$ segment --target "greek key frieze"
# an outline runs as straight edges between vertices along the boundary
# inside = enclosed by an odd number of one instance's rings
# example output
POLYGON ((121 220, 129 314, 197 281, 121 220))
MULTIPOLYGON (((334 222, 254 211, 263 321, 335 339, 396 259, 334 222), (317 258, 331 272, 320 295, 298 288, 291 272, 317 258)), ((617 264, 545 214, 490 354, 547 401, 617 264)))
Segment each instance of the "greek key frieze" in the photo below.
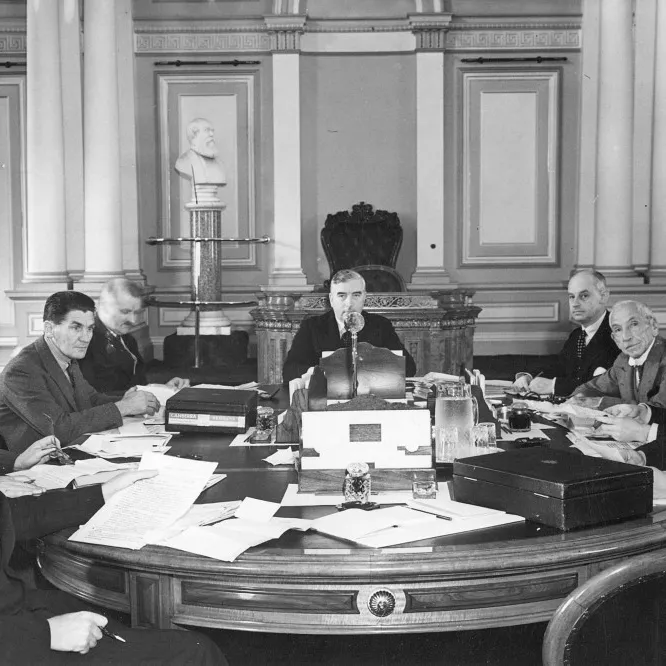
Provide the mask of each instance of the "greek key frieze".
POLYGON ((473 30, 457 30, 453 29, 446 33, 446 48, 450 49, 465 50, 504 49, 510 50, 533 49, 577 49, 581 47, 581 33, 580 29, 558 30, 549 29, 473 30))
POLYGON ((165 33, 135 34, 135 53, 182 52, 202 53, 211 52, 234 52, 271 51, 271 39, 269 34, 256 32, 252 33, 185 33, 173 34, 165 33))
POLYGON ((0 52, 4 54, 10 54, 25 55, 26 51, 26 34, 0 34, 0 52))

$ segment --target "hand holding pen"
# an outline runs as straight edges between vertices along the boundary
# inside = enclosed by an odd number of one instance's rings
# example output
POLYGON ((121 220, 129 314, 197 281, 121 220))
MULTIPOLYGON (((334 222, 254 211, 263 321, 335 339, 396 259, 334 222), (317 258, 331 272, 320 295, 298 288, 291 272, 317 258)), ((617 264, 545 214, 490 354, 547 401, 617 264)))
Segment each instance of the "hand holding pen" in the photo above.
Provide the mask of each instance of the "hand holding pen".
POLYGON ((55 449, 51 452, 50 457, 57 459, 59 464, 64 465, 73 465, 74 462, 69 455, 62 450, 59 440, 55 436, 55 428, 53 420, 50 414, 44 413, 46 419, 48 424, 48 431, 55 445, 55 449))

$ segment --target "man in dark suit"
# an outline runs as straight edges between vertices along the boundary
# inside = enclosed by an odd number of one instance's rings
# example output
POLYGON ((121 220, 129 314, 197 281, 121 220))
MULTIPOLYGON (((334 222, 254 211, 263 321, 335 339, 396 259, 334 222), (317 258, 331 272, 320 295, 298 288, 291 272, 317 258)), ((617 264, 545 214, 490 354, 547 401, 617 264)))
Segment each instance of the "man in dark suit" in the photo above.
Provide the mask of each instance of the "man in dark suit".
POLYGON ((574 396, 608 398, 617 403, 637 404, 644 403, 658 407, 666 407, 666 341, 658 335, 658 325, 652 312, 644 303, 628 300, 616 303, 610 311, 610 324, 613 337, 622 352, 607 373, 598 376, 582 385, 574 392, 574 396))
POLYGON ((98 664, 223 665, 227 663, 220 650, 203 635, 180 630, 159 630, 131 629, 89 608, 82 602, 60 591, 28 589, 10 563, 16 541, 40 537, 58 530, 84 523, 117 492, 136 482, 155 474, 149 471, 122 473, 106 483, 81 489, 45 493, 37 486, 0 476, 0 664, 31 664, 66 665, 75 663, 98 664), (112 634, 122 637, 124 642, 103 634, 103 627, 112 634))
POLYGON ((44 336, 22 349, 20 353, 9 362, 0 376, 0 433, 10 450, 20 454, 34 442, 45 435, 54 435, 66 445, 81 435, 121 426, 123 416, 153 414, 160 406, 154 395, 141 391, 131 391, 121 398, 104 395, 94 390, 84 378, 78 365, 78 360, 84 357, 94 329, 94 301, 84 294, 72 291, 55 292, 47 299, 44 310, 44 336))
MULTIPOLYGON (((116 278, 105 284, 101 289, 93 334, 85 356, 80 363, 81 370, 88 383, 101 393, 109 395, 122 395, 133 386, 147 384, 145 365, 138 348, 137 342, 130 332, 139 322, 144 309, 141 289, 137 284, 125 278, 116 278)), ((177 390, 189 385, 189 380, 174 377, 166 384, 177 390)))
POLYGON ((286 386, 291 379, 299 377, 310 368, 317 365, 324 351, 333 351, 351 344, 347 339, 351 334, 345 328, 344 315, 353 312, 362 313, 365 323, 358 335, 358 342, 366 342, 378 347, 402 351, 406 360, 406 376, 414 376, 416 369, 414 360, 404 347, 396 333, 391 322, 385 317, 363 311, 366 294, 364 278, 353 270, 341 270, 336 273, 331 280, 329 299, 332 309, 324 314, 304 320, 294 338, 283 368, 283 381, 286 386))
POLYGON ((514 384, 515 389, 526 389, 541 394, 570 395, 577 387, 608 370, 620 352, 612 337, 609 322, 609 314, 606 309, 609 297, 605 277, 597 271, 583 270, 574 274, 569 281, 568 288, 570 319, 580 326, 570 334, 554 364, 543 369, 542 376, 534 378, 527 373, 519 373, 514 384))

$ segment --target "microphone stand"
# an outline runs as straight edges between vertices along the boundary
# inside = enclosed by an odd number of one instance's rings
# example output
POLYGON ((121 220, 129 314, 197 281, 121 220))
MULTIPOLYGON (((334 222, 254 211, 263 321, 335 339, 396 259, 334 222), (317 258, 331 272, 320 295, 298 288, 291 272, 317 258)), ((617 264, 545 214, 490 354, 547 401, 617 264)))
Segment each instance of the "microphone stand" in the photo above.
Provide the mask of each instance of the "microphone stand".
POLYGON ((352 360, 352 367, 351 390, 351 397, 353 398, 357 397, 358 381, 358 351, 357 332, 352 332, 351 335, 352 348, 351 346, 352 360))

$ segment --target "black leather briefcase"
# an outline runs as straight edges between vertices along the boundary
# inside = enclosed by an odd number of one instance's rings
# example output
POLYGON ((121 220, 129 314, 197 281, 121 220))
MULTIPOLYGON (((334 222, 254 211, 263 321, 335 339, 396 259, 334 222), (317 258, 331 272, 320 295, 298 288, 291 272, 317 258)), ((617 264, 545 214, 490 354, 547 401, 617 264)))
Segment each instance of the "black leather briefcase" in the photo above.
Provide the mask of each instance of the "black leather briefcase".
POLYGON ((652 510, 652 496, 653 476, 650 468, 585 456, 575 451, 535 447, 460 459, 453 463, 453 490, 455 500, 501 510, 524 517, 530 520, 565 530, 615 521, 626 518, 644 516, 652 510))
POLYGON ((166 401, 165 426, 166 431, 224 433, 243 433, 256 423, 257 393, 253 390, 215 389, 189 387, 180 390, 166 401))

